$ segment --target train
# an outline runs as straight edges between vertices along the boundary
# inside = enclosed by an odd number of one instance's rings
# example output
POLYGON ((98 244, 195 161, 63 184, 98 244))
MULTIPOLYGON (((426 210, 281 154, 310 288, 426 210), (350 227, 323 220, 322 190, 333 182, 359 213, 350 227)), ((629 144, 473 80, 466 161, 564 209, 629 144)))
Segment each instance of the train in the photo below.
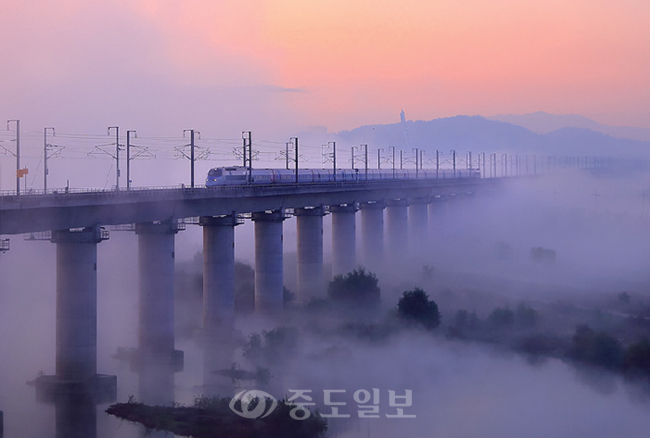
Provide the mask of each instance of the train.
MULTIPOLYGON (((298 169, 298 183, 320 183, 373 181, 392 180, 427 179, 472 178, 480 178, 481 174, 478 169, 432 169, 394 169, 368 169, 366 174, 366 169, 337 169, 334 173, 334 169, 298 169)), ((209 170, 206 180, 206 186, 210 187, 252 184, 256 185, 289 184, 297 182, 295 170, 275 169, 249 169, 243 166, 229 166, 227 167, 217 167, 209 170)))

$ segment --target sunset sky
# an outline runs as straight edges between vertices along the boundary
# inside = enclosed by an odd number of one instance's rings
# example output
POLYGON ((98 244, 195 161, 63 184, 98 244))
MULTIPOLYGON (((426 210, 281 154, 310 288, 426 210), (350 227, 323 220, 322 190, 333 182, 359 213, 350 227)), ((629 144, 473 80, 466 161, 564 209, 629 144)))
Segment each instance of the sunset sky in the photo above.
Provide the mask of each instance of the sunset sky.
POLYGON ((34 129, 53 124, 69 131, 104 130, 107 125, 124 124, 162 131, 194 127, 215 133, 253 129, 270 136, 288 133, 310 126, 325 126, 332 132, 365 124, 397 122, 402 108, 410 119, 424 120, 461 114, 495 115, 502 113, 525 113, 541 110, 557 114, 578 113, 608 124, 650 127, 650 2, 646 0, 425 0, 388 1, 384 0, 65 0, 47 1, 3 0, 0 18, 0 116, 22 119, 34 129))

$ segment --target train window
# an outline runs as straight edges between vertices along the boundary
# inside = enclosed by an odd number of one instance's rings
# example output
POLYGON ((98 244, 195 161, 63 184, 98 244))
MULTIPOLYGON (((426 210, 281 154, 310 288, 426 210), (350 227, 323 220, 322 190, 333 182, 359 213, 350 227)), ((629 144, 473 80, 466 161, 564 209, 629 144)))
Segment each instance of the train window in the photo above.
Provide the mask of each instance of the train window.
POLYGON ((213 177, 220 177, 222 174, 222 169, 220 168, 216 169, 210 169, 208 175, 208 176, 213 177))

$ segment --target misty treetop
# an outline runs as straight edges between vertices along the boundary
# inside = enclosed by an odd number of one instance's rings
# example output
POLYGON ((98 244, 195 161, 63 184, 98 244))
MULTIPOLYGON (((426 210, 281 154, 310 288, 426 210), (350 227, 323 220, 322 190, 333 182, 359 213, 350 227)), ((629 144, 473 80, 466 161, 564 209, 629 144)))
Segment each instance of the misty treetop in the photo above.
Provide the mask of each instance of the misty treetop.
POLYGON ((538 263, 551 264, 555 262, 556 258, 556 252, 551 249, 540 247, 531 248, 530 253, 531 260, 538 263))
POLYGON ((640 341, 629 346, 623 359, 623 366, 626 372, 630 374, 637 374, 650 376, 650 340, 643 338, 640 341))
POLYGON ((411 291, 405 291, 399 300, 397 314, 401 320, 409 324, 420 325, 427 329, 434 329, 439 326, 441 318, 437 304, 421 289, 416 288, 411 291))
POLYGON ((299 336, 299 332, 297 328, 293 327, 277 327, 269 331, 264 331, 260 334, 255 333, 251 334, 243 349, 243 356, 254 364, 263 365, 280 363, 283 358, 289 357, 298 349, 299 336))
POLYGON ((338 275, 333 278, 328 287, 328 297, 333 301, 359 304, 374 305, 378 304, 380 300, 380 289, 378 285, 378 280, 375 274, 370 272, 366 272, 364 268, 360 268, 345 275, 338 275))
POLYGON ((620 367, 623 361, 624 354, 623 347, 617 339, 604 332, 597 332, 585 325, 581 325, 576 328, 576 332, 572 339, 572 345, 569 356, 575 360, 604 367, 610 369, 616 369, 620 367))

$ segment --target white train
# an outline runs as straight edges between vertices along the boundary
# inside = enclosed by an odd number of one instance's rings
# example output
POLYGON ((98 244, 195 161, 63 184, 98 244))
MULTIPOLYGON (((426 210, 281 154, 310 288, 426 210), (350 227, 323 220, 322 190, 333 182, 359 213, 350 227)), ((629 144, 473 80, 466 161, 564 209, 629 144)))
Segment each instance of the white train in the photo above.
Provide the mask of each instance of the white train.
MULTIPOLYGON (((298 169, 298 183, 319 183, 391 180, 420 179, 480 178, 480 171, 476 169, 441 169, 437 171, 433 169, 423 169, 416 171, 415 169, 401 170, 368 169, 367 176, 365 169, 337 169, 335 175, 333 169, 298 169)), ((230 167, 219 167, 210 169, 206 181, 206 187, 254 184, 258 185, 279 184, 290 184, 296 182, 295 170, 277 169, 252 169, 250 177, 252 181, 248 181, 249 176, 247 168, 240 166, 232 166, 230 167)))

